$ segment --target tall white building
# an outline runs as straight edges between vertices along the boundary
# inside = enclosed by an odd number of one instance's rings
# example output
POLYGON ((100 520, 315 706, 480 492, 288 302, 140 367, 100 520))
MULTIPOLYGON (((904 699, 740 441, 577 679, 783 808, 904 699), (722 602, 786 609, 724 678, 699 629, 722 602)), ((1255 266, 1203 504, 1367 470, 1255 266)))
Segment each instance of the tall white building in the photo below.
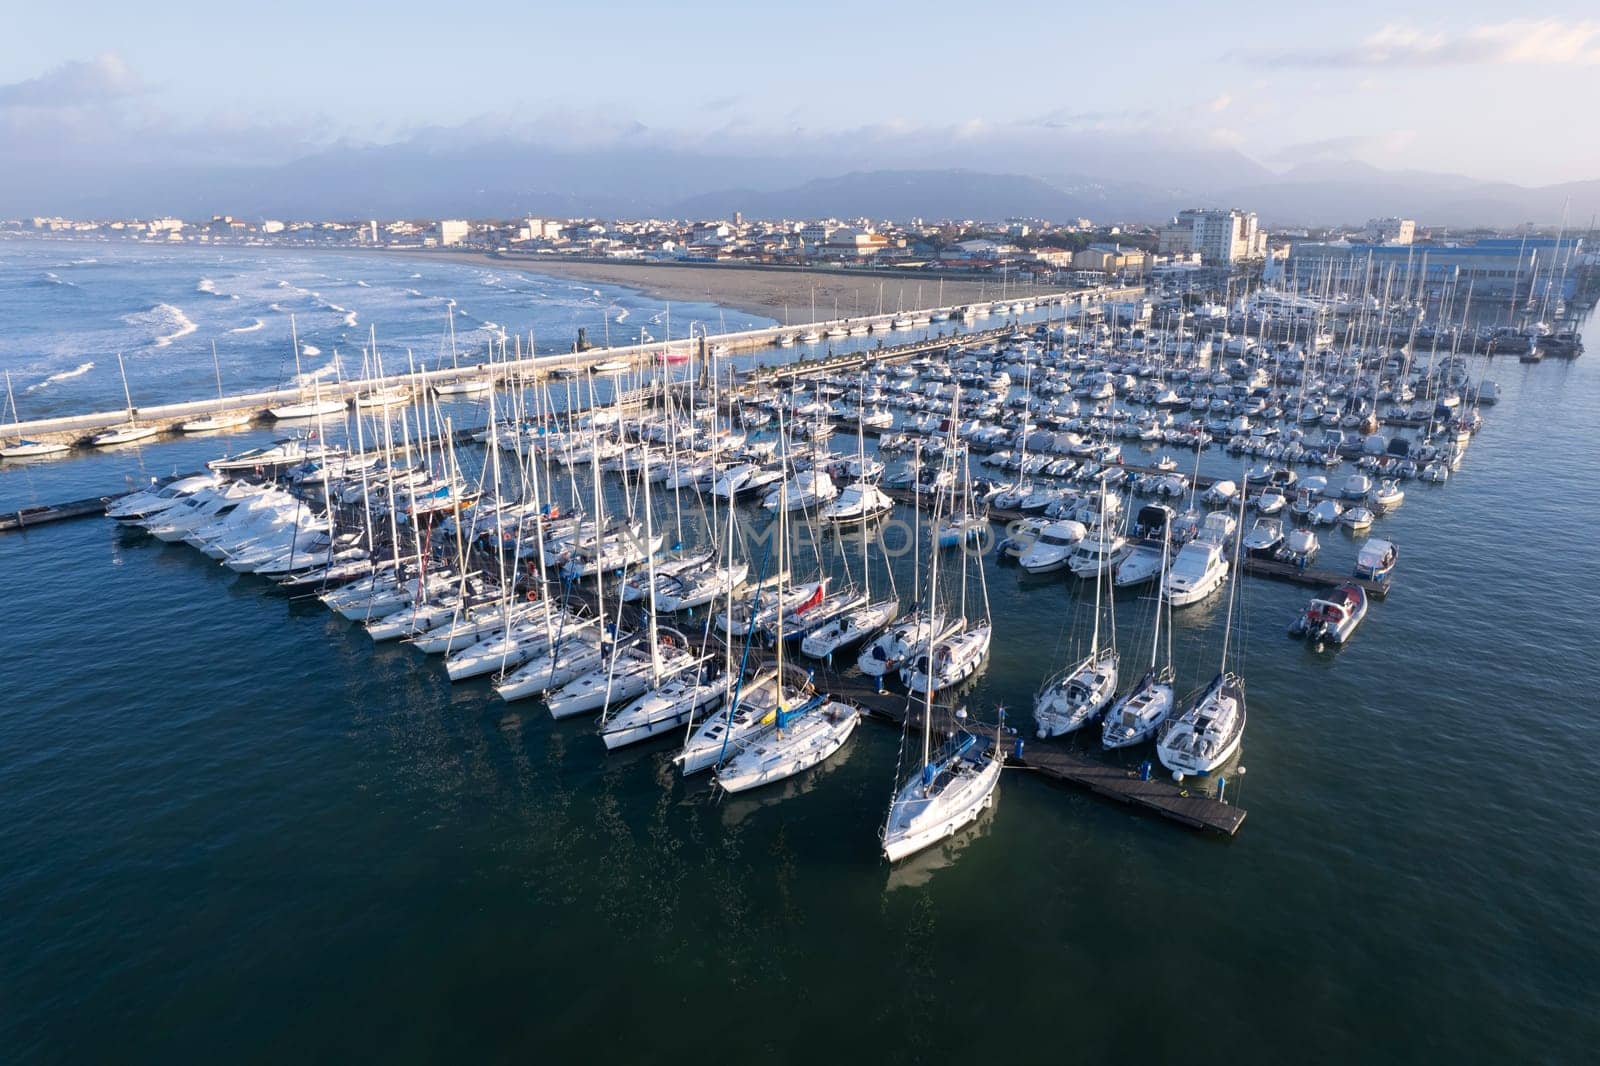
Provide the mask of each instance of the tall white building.
POLYGON ((1231 209, 1191 209, 1179 213, 1171 222, 1161 228, 1159 236, 1159 253, 1168 255, 1198 253, 1206 263, 1230 264, 1243 259, 1262 258, 1266 251, 1266 233, 1260 229, 1255 213, 1231 209))
POLYGON ((1414 242, 1415 228, 1415 220, 1394 217, 1372 219, 1367 222, 1365 234, 1369 240, 1381 244, 1410 245, 1414 242))
POLYGON ((464 220, 441 220, 437 223, 438 243, 442 246, 457 244, 464 240, 470 233, 470 224, 464 220))

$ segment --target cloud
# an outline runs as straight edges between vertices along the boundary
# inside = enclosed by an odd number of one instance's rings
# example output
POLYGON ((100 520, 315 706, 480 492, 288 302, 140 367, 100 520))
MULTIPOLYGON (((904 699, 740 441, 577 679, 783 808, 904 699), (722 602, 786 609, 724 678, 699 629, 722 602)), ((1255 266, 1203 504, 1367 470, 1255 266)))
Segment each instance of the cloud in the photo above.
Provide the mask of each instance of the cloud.
POLYGON ((1600 22, 1585 20, 1567 22, 1555 19, 1517 20, 1475 27, 1462 32, 1427 32, 1404 25, 1386 25, 1354 45, 1326 47, 1252 50, 1242 53, 1243 58, 1277 67, 1414 68, 1479 65, 1552 64, 1586 65, 1600 63, 1600 22))
POLYGON ((37 108, 46 109, 76 107, 102 104, 138 95, 145 90, 144 83, 115 52, 105 52, 92 59, 70 61, 34 78, 0 86, 0 108, 37 108))

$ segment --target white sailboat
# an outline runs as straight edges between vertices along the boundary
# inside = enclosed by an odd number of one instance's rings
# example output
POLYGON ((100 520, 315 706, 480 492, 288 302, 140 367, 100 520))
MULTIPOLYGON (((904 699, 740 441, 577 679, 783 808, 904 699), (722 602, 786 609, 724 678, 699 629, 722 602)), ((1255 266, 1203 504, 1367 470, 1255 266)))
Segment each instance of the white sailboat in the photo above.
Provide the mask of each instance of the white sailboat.
MULTIPOLYGON (((823 762, 843 747, 860 721, 861 713, 854 705, 809 691, 797 707, 789 704, 781 684, 774 686, 775 707, 721 759, 713 781, 727 793, 741 792, 789 778, 823 762)), ((780 498, 777 507, 781 573, 785 571, 787 560, 781 553, 787 550, 786 525, 790 508, 787 500, 780 498)), ((776 622, 776 657, 778 678, 783 677, 785 611, 779 611, 776 622)), ((778 490, 785 495, 789 490, 787 483, 778 490)))
MULTIPOLYGON (((966 571, 971 553, 963 551, 957 616, 963 621, 959 629, 937 625, 930 628, 933 636, 923 653, 916 655, 900 669, 900 680, 911 692, 928 695, 959 685, 977 674, 986 663, 992 638, 992 628, 984 569, 978 566, 982 605, 982 620, 974 622, 966 618, 966 571)), ((927 618, 939 619, 945 616, 939 608, 938 561, 938 523, 957 495, 953 469, 946 468, 951 477, 945 479, 937 497, 930 531, 929 604, 927 618)), ((960 391, 958 386, 953 397, 948 444, 942 461, 952 467, 959 458, 965 476, 959 494, 960 498, 970 497, 970 471, 965 447, 960 444, 957 431, 959 425, 960 391)))
MULTIPOLYGON (((1118 657, 1115 638, 1115 609, 1104 594, 1105 585, 1113 579, 1109 566, 1094 569, 1095 594, 1093 626, 1090 649, 1085 658, 1047 681, 1036 696, 1034 711, 1038 737, 1043 738, 1061 736, 1083 727, 1104 709, 1115 693, 1118 681, 1118 657), (1101 646, 1101 623, 1103 602, 1109 617, 1108 644, 1101 646)), ((1102 508, 1104 514, 1105 484, 1102 478, 1101 486, 1102 508)))
POLYGON ((113 427, 91 437, 90 443, 96 447, 112 446, 147 439, 160 432, 160 428, 152 424, 139 424, 134 417, 134 411, 128 386, 122 354, 119 352, 117 358, 125 396, 128 421, 113 427))
POLYGON ((309 401, 304 399, 304 384, 300 358, 301 353, 294 316, 291 315, 291 338, 296 372, 295 383, 300 392, 301 399, 292 403, 269 407, 268 412, 277 420, 291 420, 315 418, 322 415, 341 414, 344 410, 343 400, 313 398, 309 401))
MULTIPOLYGON (((52 441, 39 441, 22 438, 20 434, 16 437, 7 441, 0 442, 0 458, 11 459, 37 458, 60 454, 70 450, 68 443, 52 441)), ((20 418, 16 407, 9 370, 5 372, 8 405, 11 409, 13 427, 20 427, 20 418)))
POLYGON ((1243 511, 1236 532, 1233 576, 1231 582, 1219 673, 1165 728, 1157 742, 1157 754, 1163 765, 1180 781, 1185 775, 1209 773, 1227 762, 1239 750, 1246 721, 1246 704, 1243 678, 1227 669, 1235 605, 1238 598, 1243 511))
MULTIPOLYGON (((254 415, 248 411, 225 412, 219 411, 203 417, 182 423, 179 428, 182 433, 194 433, 211 432, 241 427, 253 421, 254 415)), ((212 344, 214 369, 219 403, 224 400, 224 396, 220 372, 220 366, 215 341, 212 344)))
POLYGON ((999 753, 1000 732, 997 724, 994 747, 985 749, 976 735, 967 730, 965 709, 954 712, 954 727, 936 751, 932 747, 933 704, 930 695, 921 715, 923 738, 920 764, 896 793, 880 834, 885 857, 893 863, 953 836, 976 820, 992 803, 1003 765, 999 753))
MULTIPOLYGON (((1107 711, 1102 724, 1102 746, 1107 749, 1128 747, 1153 737, 1171 713, 1174 699, 1170 608, 1163 583, 1159 583, 1152 630, 1152 649, 1149 669, 1136 685, 1107 711), (1166 664, 1160 665, 1163 633, 1166 637, 1166 664)), ((1163 536, 1162 563, 1164 569, 1170 550, 1170 536, 1163 536)))

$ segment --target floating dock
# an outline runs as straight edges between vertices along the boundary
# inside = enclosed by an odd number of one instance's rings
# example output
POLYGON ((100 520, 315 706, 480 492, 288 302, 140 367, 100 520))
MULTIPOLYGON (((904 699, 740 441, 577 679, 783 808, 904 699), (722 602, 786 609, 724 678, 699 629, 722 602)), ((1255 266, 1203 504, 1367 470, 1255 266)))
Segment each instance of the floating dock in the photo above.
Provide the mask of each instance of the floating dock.
MULTIPOLYGON (((1021 752, 1016 751, 1017 734, 1008 732, 999 752, 1007 767, 1032 770, 1051 780, 1089 790, 1094 794, 1151 812, 1194 829, 1234 837, 1247 817, 1245 810, 1212 795, 1173 782, 1157 767, 1146 780, 1139 772, 1072 752, 1058 741, 1022 738, 1021 752)), ((918 710, 903 692, 879 692, 865 675, 840 675, 818 667, 815 683, 818 689, 856 704, 871 718, 903 726, 908 713, 917 721, 918 710)), ((974 734, 993 736, 995 724, 973 723, 974 734)))
POLYGON ((21 509, 17 511, 0 513, 0 531, 16 531, 69 519, 104 515, 108 504, 120 497, 116 496, 100 496, 54 505, 38 505, 21 509))

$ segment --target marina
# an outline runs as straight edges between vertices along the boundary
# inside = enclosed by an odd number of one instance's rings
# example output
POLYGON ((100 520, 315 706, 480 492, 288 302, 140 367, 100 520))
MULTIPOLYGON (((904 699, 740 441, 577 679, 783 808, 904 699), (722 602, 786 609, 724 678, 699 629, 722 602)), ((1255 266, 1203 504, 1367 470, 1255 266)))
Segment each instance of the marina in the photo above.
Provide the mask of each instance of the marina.
MULTIPOLYGON (((1435 621, 1503 537, 1528 536, 1551 512, 1510 505, 1530 491, 1517 448, 1546 426, 1577 442, 1587 415, 1559 405, 1593 378, 1586 359, 1495 369, 1505 394, 1481 404, 1489 357, 1421 347, 1195 349, 1179 332, 1131 331, 1070 312, 1082 295, 955 337, 915 337, 785 370, 768 350, 710 356, 714 333, 676 363, 591 351, 567 374, 482 344, 482 394, 440 394, 429 370, 378 379, 406 396, 374 407, 347 402, 291 427, 164 439, 0 466, 1 507, 21 528, 0 539, 0 562, 37 617, 35 570, 63 576, 59 624, 95 633, 99 603, 139 618, 106 653, 122 674, 164 662, 130 712, 196 783, 264 813, 259 841, 272 825, 289 847, 356 874, 308 825, 328 816, 363 857, 386 846, 362 791, 376 788, 430 868, 412 875, 436 901, 456 879, 460 851, 492 853, 506 830, 518 838, 503 867, 468 875, 505 895, 491 921, 454 916, 440 935, 493 940, 520 907, 591 930, 618 923, 680 977, 704 962, 687 938, 737 960, 741 929, 785 936, 726 893, 838 899, 904 921, 911 899, 948 890, 969 910, 997 891, 1032 899, 1083 879, 1078 911, 1048 921, 1020 906, 1011 921, 1089 938, 1107 913, 1089 902, 1131 868, 1150 883, 1149 906, 1196 920, 1204 885, 1260 881, 1293 862, 1317 909, 1351 891, 1337 871, 1318 872, 1328 849, 1358 852, 1417 878, 1416 827, 1371 834, 1363 811, 1405 808, 1429 825, 1471 798, 1455 775, 1417 767, 1421 746, 1395 743, 1394 716, 1427 693, 1441 726, 1430 747, 1446 763, 1465 757, 1443 720, 1476 721, 1474 688, 1489 687, 1495 619, 1453 625, 1447 649, 1435 621), (1253 716, 1238 752, 1218 770, 1175 777, 1152 739, 1106 751, 1103 705, 1078 732, 1040 739, 1035 706, 1051 677, 1115 648, 1118 698, 1135 692, 1153 650, 1168 666, 1174 714, 1203 706, 1219 662, 1248 685, 1253 716), (990 633, 987 650, 940 681, 939 641, 876 679, 857 663, 883 627, 815 656, 802 647, 829 620, 890 601, 901 627, 930 612, 990 633), (745 762, 686 777, 677 762, 696 728, 737 706, 765 710, 796 738, 795 771, 768 783, 745 762), (1347 641, 1297 644, 1284 631, 1315 600, 1351 584, 1371 593, 1370 614, 1347 641), (190 480, 207 482, 173 503, 240 535, 215 557, 172 515, 73 522, 190 480), (889 859, 922 780, 943 787, 960 826, 933 845, 889 859), (1056 523, 1073 552, 1096 541, 1115 561, 1030 573, 1003 543, 1056 523), (1181 547, 1214 542, 1231 571, 1196 603, 1180 603, 1159 579, 1181 547), (490 649, 488 671, 456 679, 456 651, 424 647, 461 624, 488 641, 514 613, 523 635, 490 649), (1321 551, 1301 564, 1255 553, 1243 535, 1271 517, 1317 535, 1321 551), (306 829, 281 825, 258 800, 289 775, 307 791, 306 829), (851 486, 877 486, 891 508, 866 524, 823 517, 851 486), (1366 545, 1399 544, 1399 563, 1361 578, 1366 545), (1434 641, 1412 674, 1392 666, 1397 645, 1434 641), (554 631, 561 646, 542 680, 512 679, 550 653, 554 631), (1452 528, 1487 507, 1506 525, 1452 528), (262 525, 225 525, 261 500, 262 525), (972 803, 957 790, 970 780, 991 790, 972 803), (1357 533, 1342 513, 1372 511, 1357 533), (1114 580, 1135 559, 1147 577, 1114 580), (230 654, 238 669, 202 669, 230 654)), ((109 728, 42 682, 83 676, 70 651, 27 637, 22 650, 42 670, 19 691, 66 731, 109 728)), ((1540 601, 1513 587, 1499 610, 1535 662, 1540 601)), ((413 909, 402 891, 339 936, 379 940, 391 913, 413 909)), ((1280 929, 1297 921, 1301 904, 1233 887, 1280 929)), ((523 943, 542 952, 583 950, 553 923, 523 943)), ((1097 972, 1130 981, 1146 971, 1108 946, 1097 972)), ((100 778, 77 743, 51 757, 55 768, 100 778)), ((1195 950, 1227 960, 1226 929, 1202 927, 1195 950)), ((249 885, 251 858, 222 844, 220 861, 249 885)), ((781 948, 781 965, 817 982, 827 972, 781 948)), ((1116 921, 1133 954, 1160 930, 1116 921)), ((998 967, 1023 948, 1013 941, 983 956, 998 967)), ((1354 918, 1333 918, 1342 935, 1366 943, 1354 918)), ((1322 945, 1323 965, 1351 965, 1336 946, 1322 945)), ((1016 1009, 1043 1009, 1049 997, 1023 992, 1016 1009)), ((879 948, 856 962, 883 978, 879 948)), ((769 980, 779 960, 746 963, 769 980)), ((941 903, 940 929, 960 926, 941 903)))

